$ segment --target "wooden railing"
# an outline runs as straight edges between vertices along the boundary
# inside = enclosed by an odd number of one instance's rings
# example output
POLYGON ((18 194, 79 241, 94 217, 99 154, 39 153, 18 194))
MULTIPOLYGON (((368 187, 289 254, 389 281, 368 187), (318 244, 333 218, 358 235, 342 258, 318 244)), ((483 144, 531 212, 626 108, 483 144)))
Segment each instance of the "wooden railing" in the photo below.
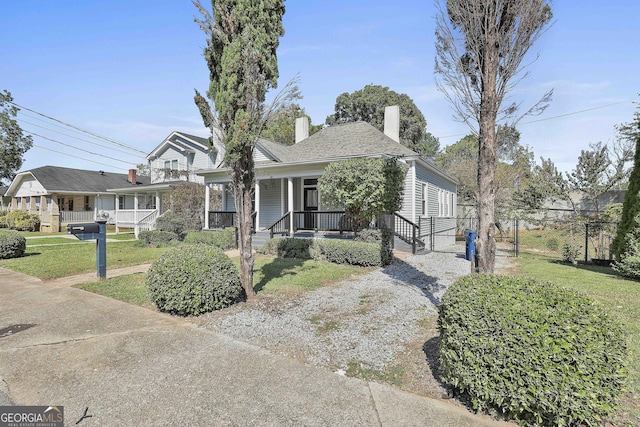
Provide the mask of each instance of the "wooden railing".
POLYGON ((208 229, 217 229, 231 227, 235 226, 235 222, 236 213, 233 211, 209 211, 209 220, 208 229))
POLYGON ((352 221, 347 216, 344 211, 294 211, 294 230, 335 231, 343 232, 344 231, 351 231, 353 227, 352 221))
POLYGON ((288 212, 266 229, 270 230, 270 238, 277 234, 284 235, 290 235, 290 218, 291 212, 288 212))
POLYGON ((93 210, 89 211, 60 211, 60 223, 72 223, 93 222, 95 219, 95 214, 93 210))
MULTIPOLYGON (((209 220, 208 229, 217 229, 231 227, 236 227, 237 223, 237 213, 234 211, 209 211, 209 220)), ((251 215, 252 225, 252 233, 255 233, 256 227, 256 220, 257 212, 253 211, 251 215)))
POLYGON ((402 216, 394 212, 394 224, 392 228, 396 236, 412 246, 412 253, 415 254, 418 249, 422 249, 426 246, 424 242, 420 237, 420 227, 416 224, 402 216))

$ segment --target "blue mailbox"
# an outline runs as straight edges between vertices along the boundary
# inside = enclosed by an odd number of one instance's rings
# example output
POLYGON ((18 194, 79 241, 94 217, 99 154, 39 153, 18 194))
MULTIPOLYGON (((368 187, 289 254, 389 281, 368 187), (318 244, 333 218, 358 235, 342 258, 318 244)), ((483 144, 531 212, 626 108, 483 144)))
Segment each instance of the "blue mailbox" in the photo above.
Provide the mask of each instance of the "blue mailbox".
POLYGON ((106 279, 106 221, 97 221, 92 223, 69 224, 67 227, 68 234, 74 235, 81 240, 96 240, 96 266, 98 279, 106 279))
POLYGON ((472 230, 466 229, 464 233, 466 245, 465 259, 469 261, 475 261, 475 241, 477 234, 476 230, 472 230))

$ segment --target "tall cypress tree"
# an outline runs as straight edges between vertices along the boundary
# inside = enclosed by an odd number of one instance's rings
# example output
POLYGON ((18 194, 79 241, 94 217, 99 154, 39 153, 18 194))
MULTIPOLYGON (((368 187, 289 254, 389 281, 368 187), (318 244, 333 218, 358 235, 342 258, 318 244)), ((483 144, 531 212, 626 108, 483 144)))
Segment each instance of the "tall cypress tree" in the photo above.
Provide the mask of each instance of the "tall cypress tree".
POLYGON ((225 151, 225 163, 230 169, 236 209, 239 219, 240 274, 242 283, 248 297, 255 295, 253 288, 253 274, 254 258, 252 253, 251 218, 255 176, 253 156, 253 150, 263 124, 265 97, 268 90, 277 86, 278 70, 276 51, 280 38, 284 33, 282 18, 285 11, 284 0, 212 0, 212 14, 198 1, 193 2, 204 17, 196 21, 208 36, 204 54, 210 73, 210 86, 207 95, 215 107, 215 116, 200 108, 206 126, 214 116, 215 128, 221 132, 225 151))
POLYGON ((612 245, 615 258, 618 262, 625 253, 627 248, 625 242, 628 233, 638 226, 635 221, 636 216, 640 213, 640 109, 634 113, 634 121, 623 125, 618 129, 622 137, 635 141, 635 146, 634 165, 629 180, 629 184, 625 196, 621 220, 617 230, 615 238, 612 245))

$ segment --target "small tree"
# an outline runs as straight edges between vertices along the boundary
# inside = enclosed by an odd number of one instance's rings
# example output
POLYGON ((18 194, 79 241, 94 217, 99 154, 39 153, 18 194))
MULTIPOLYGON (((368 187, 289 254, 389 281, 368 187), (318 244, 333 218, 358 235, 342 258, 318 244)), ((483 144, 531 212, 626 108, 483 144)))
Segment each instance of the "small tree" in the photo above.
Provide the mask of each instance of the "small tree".
POLYGON ((353 220, 355 232, 364 228, 375 218, 384 213, 395 212, 401 208, 406 170, 396 159, 374 159, 358 158, 332 163, 326 167, 324 172, 318 181, 318 187, 322 195, 324 202, 330 205, 344 207, 346 214, 353 220))
POLYGON ((184 232, 192 230, 197 231, 203 229, 204 219, 205 185, 191 182, 184 182, 170 186, 170 204, 171 210, 175 216, 182 219, 183 227, 182 229, 184 232))
POLYGON ((12 181, 16 173, 21 167, 23 163, 23 156, 33 145, 32 137, 24 135, 22 130, 15 118, 20 109, 13 103, 13 99, 11 93, 4 89, 4 93, 0 92, 0 183, 7 181, 12 181))

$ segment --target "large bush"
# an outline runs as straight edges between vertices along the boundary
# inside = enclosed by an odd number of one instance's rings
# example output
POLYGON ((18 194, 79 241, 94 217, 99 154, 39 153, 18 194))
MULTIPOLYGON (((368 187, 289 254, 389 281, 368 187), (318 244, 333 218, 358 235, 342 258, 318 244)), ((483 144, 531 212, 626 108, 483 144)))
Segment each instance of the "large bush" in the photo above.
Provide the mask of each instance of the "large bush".
POLYGON ((366 266, 381 266, 386 265, 391 262, 391 257, 383 257, 384 253, 381 244, 339 239, 308 239, 286 238, 275 238, 267 241, 259 251, 264 254, 286 258, 294 258, 322 260, 328 261, 333 263, 366 266))
POLYGON ((162 215, 156 219, 156 230, 160 231, 164 231, 174 233, 182 240, 186 232, 185 227, 184 218, 181 217, 169 211, 162 215))
POLYGON ((209 244, 222 249, 225 250, 236 248, 235 229, 230 227, 223 230, 211 231, 189 231, 185 237, 183 242, 189 244, 200 243, 209 244))
POLYGON ((272 238, 266 242, 259 250, 260 253, 267 255, 275 256, 283 258, 311 259, 310 251, 310 248, 313 242, 312 239, 285 238, 272 238))
POLYGON ((585 424, 596 425, 615 408, 614 401, 621 391, 625 377, 626 343, 621 327, 589 299, 579 293, 523 277, 472 275, 460 279, 450 287, 443 297, 439 312, 438 326, 441 335, 440 362, 444 381, 468 399, 475 409, 489 411, 528 425, 560 426, 585 424))
POLYGON ((16 231, 8 230, 0 230, 0 259, 14 258, 23 256, 26 250, 26 239, 16 231))
POLYGON ((244 299, 245 294, 240 282, 238 270, 229 258, 221 249, 202 244, 183 245, 170 249, 153 263, 148 272, 146 282, 150 292, 152 300, 160 310, 180 315, 197 315, 227 307, 244 299))
POLYGON ((40 224, 40 220, 39 216, 35 214, 31 214, 26 211, 22 210, 18 210, 7 213, 3 218, 3 222, 5 227, 16 230, 25 231, 39 231, 40 224))
POLYGON ((144 230, 139 233, 138 239, 142 244, 147 245, 162 246, 179 243, 180 239, 176 233, 168 231, 156 230, 144 230))

